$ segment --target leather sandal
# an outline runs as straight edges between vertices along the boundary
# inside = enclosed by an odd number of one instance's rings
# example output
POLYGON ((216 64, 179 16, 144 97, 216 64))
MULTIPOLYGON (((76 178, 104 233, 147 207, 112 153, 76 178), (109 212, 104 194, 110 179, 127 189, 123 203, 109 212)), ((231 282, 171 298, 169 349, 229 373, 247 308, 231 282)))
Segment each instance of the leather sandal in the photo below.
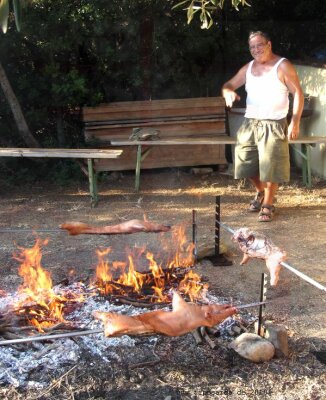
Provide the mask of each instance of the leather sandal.
POLYGON ((257 192, 255 197, 250 203, 250 205, 248 211, 253 212, 257 212, 261 210, 261 208, 264 198, 264 192, 257 192))
POLYGON ((275 208, 274 205, 270 205, 264 204, 261 206, 261 210, 258 217, 259 222, 271 222, 273 218, 275 212, 275 208), (264 211, 264 209, 268 210, 269 211, 264 211))

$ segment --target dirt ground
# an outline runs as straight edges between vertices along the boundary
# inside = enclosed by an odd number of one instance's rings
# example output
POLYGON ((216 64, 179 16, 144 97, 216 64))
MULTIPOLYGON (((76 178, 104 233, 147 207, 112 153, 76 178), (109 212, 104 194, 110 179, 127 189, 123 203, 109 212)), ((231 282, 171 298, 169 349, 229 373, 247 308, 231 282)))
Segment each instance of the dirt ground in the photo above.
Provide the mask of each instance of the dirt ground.
MULTIPOLYGON (((246 212, 253 193, 247 182, 237 181, 216 171, 211 173, 194 175, 189 168, 143 171, 141 178, 141 189, 139 193, 134 192, 134 175, 130 173, 114 173, 103 178, 99 186, 100 200, 97 208, 91 208, 87 182, 63 187, 42 183, 9 188, 2 185, 0 203, 1 250, 0 255, 0 289, 9 292, 15 290, 22 281, 17 272, 18 266, 12 255, 18 246, 29 247, 35 243, 35 234, 25 229, 40 230, 38 237, 50 239, 43 254, 42 265, 51 273, 54 282, 59 282, 73 270, 76 279, 85 278, 92 272, 96 263, 95 248, 111 246, 117 254, 123 254, 125 246, 145 245, 155 253, 159 244, 156 234, 143 234, 116 236, 81 235, 73 238, 57 228, 64 221, 79 221, 100 226, 113 224, 134 218, 147 219, 172 225, 186 223, 191 237, 192 209, 197 211, 197 243, 200 248, 214 248, 215 208, 215 196, 221 195, 221 221, 233 229, 245 226, 268 235, 274 243, 288 251, 288 264, 325 286, 326 232, 326 183, 315 179, 312 190, 304 188, 299 178, 294 177, 289 185, 281 186, 278 192, 275 217, 272 223, 258 223, 257 214, 246 212)), ((218 338, 219 345, 213 350, 206 345, 196 346, 191 335, 177 338, 159 337, 154 353, 148 352, 144 339, 138 338, 139 360, 132 359, 128 354, 128 349, 121 349, 120 357, 108 367, 86 355, 83 362, 66 369, 65 374, 54 372, 52 383, 42 390, 24 390, 5 385, 0 386, 0 397, 4 399, 194 399, 323 399, 326 395, 326 365, 316 359, 313 351, 326 351, 326 300, 325 293, 283 267, 278 287, 268 289, 267 296, 270 301, 265 308, 265 318, 286 327, 288 332, 290 353, 288 358, 275 358, 266 363, 256 364, 242 358, 228 348, 228 343, 218 338)), ((259 300, 261 273, 268 271, 262 260, 252 260, 245 266, 239 266, 242 256, 236 244, 232 242, 230 233, 222 229, 222 247, 233 262, 233 266, 216 266, 204 258, 194 270, 208 280, 211 293, 228 299, 232 302, 250 303, 259 300)))

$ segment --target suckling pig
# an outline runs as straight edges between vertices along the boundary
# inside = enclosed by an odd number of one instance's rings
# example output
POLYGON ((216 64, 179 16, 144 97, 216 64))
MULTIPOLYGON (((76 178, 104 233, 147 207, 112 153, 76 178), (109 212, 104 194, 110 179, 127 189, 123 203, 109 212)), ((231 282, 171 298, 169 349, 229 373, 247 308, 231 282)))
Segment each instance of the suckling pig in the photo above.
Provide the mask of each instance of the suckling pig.
POLYGON ((192 331, 197 328, 203 326, 212 327, 237 312, 236 308, 229 305, 209 304, 211 305, 199 305, 186 303, 178 293, 174 292, 172 302, 172 311, 158 310, 144 313, 134 316, 130 316, 113 313, 95 311, 92 316, 104 322, 104 330, 105 336, 111 337, 115 336, 128 335, 160 334, 168 336, 180 336, 192 331))
POLYGON ((130 234, 140 232, 168 232, 171 228, 170 226, 148 221, 144 221, 135 219, 118 224, 109 226, 100 227, 96 227, 88 225, 84 223, 78 222, 67 222, 60 225, 60 229, 66 229, 70 235, 89 234, 101 234, 105 235, 120 234, 130 234))
POLYGON ((239 244, 240 249, 244 254, 240 265, 244 265, 252 258, 257 258, 264 259, 267 267, 270 273, 270 282, 271 286, 276 286, 279 280, 279 276, 281 267, 281 262, 285 261, 287 257, 286 252, 275 246, 271 240, 264 235, 250 230, 249 228, 240 228, 234 232, 232 239, 239 244))

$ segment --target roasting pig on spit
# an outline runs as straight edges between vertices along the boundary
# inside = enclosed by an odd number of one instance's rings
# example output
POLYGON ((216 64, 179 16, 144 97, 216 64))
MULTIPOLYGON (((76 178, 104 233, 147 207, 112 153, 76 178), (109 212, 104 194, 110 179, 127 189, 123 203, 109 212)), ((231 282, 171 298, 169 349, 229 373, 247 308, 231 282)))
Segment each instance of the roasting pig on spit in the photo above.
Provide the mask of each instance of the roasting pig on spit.
POLYGON ((148 312, 133 316, 123 315, 115 313, 95 311, 92 315, 104 323, 104 332, 105 336, 110 337, 125 335, 139 335, 160 334, 168 336, 180 336, 190 332, 201 326, 212 327, 222 322, 223 320, 237 312, 236 308, 229 305, 212 304, 204 305, 189 304, 176 292, 174 292, 172 302, 172 311, 159 310, 148 312))
POLYGON ((105 235, 120 234, 129 234, 141 232, 151 232, 155 233, 162 232, 167 232, 172 228, 169 226, 154 222, 147 221, 143 220, 133 219, 119 224, 106 226, 102 227, 96 227, 88 225, 84 223, 78 222, 67 222, 60 225, 60 228, 68 231, 70 235, 89 234, 101 234, 105 235))
POLYGON ((280 263, 286 260, 287 256, 285 252, 278 247, 274 245, 272 241, 264 235, 250 230, 249 228, 240 228, 234 232, 232 239, 237 242, 243 254, 243 258, 239 265, 244 265, 252 258, 264 259, 267 267, 270 273, 270 282, 271 286, 276 286, 279 280, 279 276, 281 267, 280 263))

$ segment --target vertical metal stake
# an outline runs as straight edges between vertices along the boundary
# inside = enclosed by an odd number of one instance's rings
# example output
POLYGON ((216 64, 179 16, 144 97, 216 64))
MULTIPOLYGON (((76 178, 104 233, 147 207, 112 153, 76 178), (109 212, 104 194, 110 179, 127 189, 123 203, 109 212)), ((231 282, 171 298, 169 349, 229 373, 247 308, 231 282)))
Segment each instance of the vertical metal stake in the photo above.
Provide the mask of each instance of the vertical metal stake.
MULTIPOLYGON (((266 300, 267 286, 267 281, 268 275, 264 273, 262 273, 261 279, 260 298, 260 302, 262 302, 266 300)), ((265 307, 265 305, 260 305, 259 308, 258 327, 257 332, 259 336, 264 336, 263 332, 260 331, 262 331, 263 313, 263 307, 265 307)))
POLYGON ((196 263, 197 259, 197 232, 196 215, 196 210, 192 210, 192 234, 193 246, 194 263, 196 263))
POLYGON ((216 196, 216 200, 215 219, 215 249, 214 254, 215 255, 206 257, 208 259, 212 262, 214 266, 228 266, 232 265, 232 261, 228 260, 224 255, 225 254, 220 254, 220 196, 216 196))
POLYGON ((216 196, 216 200, 215 219, 215 256, 218 257, 219 257, 220 251, 220 226, 218 222, 220 222, 220 196, 216 196))

